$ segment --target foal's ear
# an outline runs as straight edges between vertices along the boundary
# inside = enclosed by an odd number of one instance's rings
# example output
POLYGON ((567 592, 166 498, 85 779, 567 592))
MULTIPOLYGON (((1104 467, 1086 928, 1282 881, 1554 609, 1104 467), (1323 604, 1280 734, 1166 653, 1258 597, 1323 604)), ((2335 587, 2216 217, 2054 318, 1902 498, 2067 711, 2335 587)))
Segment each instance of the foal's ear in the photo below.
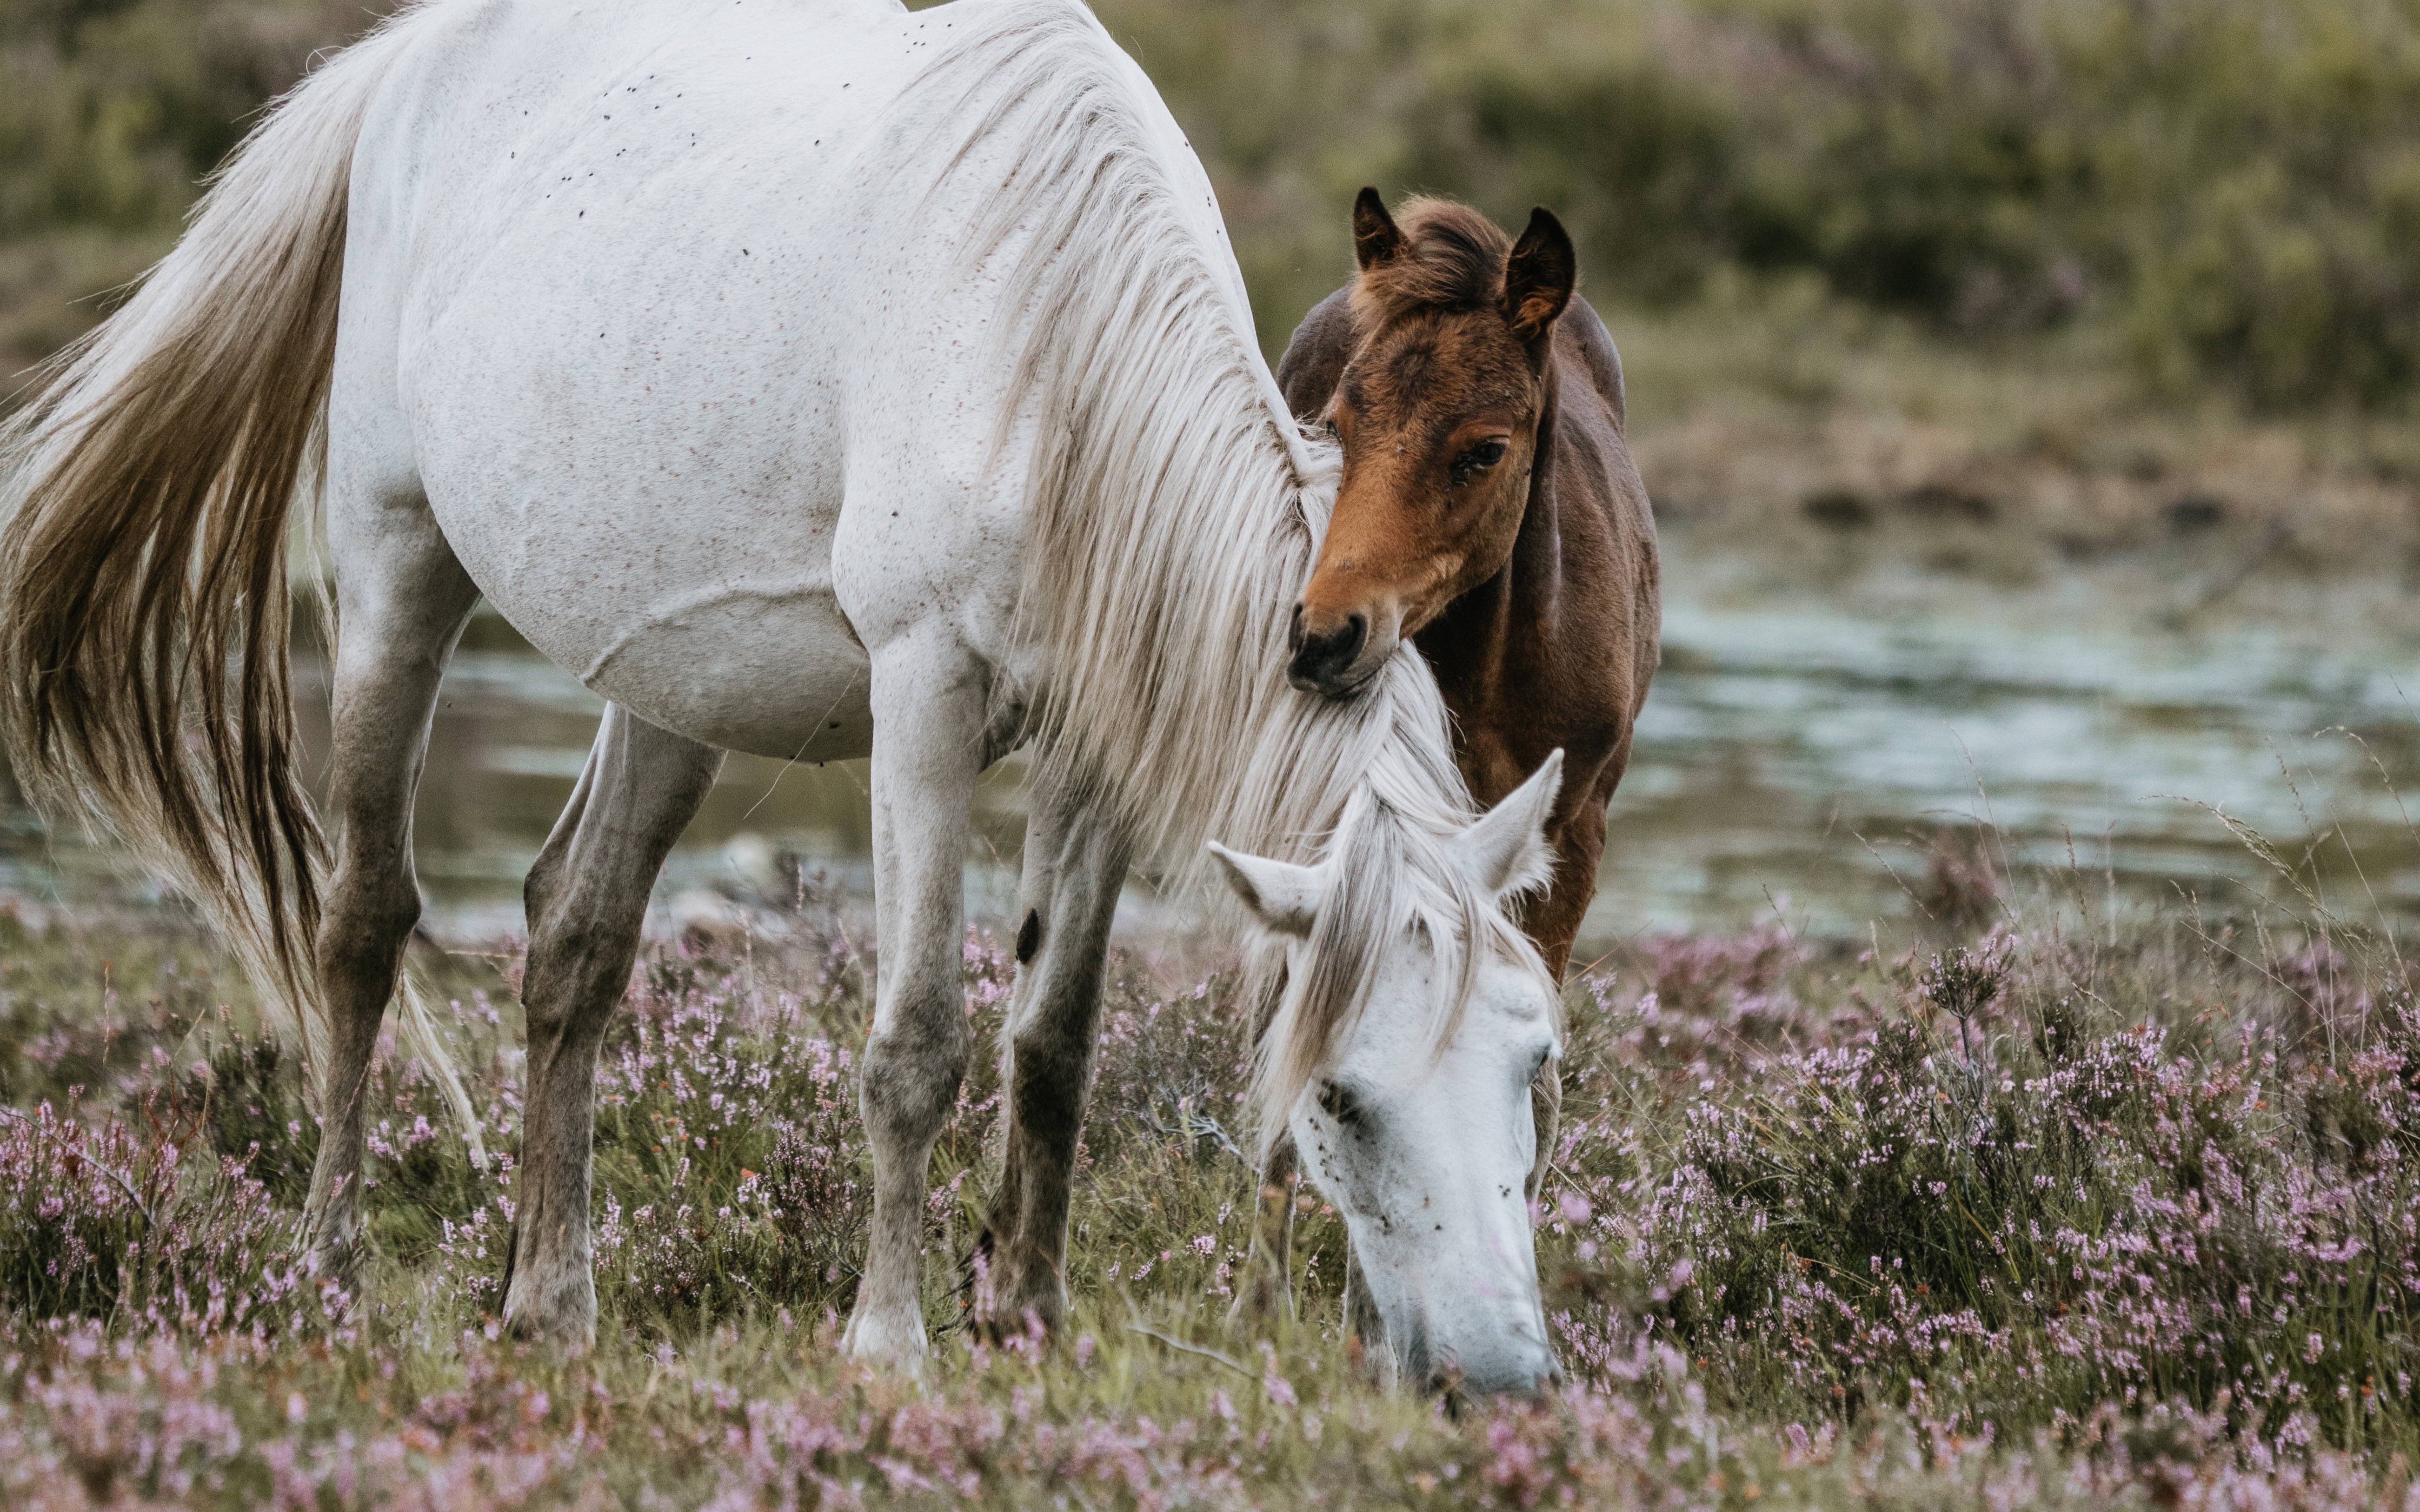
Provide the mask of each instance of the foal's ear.
POLYGON ((1550 877, 1556 856, 1543 836, 1560 787, 1564 752, 1559 748, 1521 785, 1454 841, 1460 859, 1475 880, 1496 896, 1526 891, 1543 885, 1550 877))
POLYGON ((1223 876, 1242 903, 1264 927, 1284 935, 1306 939, 1311 933, 1320 891, 1320 877, 1313 869, 1236 852, 1213 841, 1207 847, 1220 864, 1223 876))
POLYGON ((1401 249, 1402 236, 1375 187, 1364 186, 1357 198, 1352 214, 1356 254, 1358 267, 1364 270, 1391 260, 1401 249))
POLYGON ((1534 208, 1528 226, 1512 249, 1507 265, 1503 310, 1517 337, 1528 344, 1541 339, 1566 306, 1575 287, 1577 274, 1575 252, 1565 229, 1553 214, 1542 207, 1534 208))

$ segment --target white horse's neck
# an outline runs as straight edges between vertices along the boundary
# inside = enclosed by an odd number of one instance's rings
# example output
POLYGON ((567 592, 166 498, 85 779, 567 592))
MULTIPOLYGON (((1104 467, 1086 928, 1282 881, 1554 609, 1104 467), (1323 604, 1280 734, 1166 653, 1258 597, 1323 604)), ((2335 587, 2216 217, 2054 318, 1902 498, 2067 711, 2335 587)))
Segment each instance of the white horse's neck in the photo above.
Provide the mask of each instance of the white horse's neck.
POLYGON ((1038 779, 1094 793, 1119 811, 1144 854, 1184 881, 1200 877, 1205 840, 1304 863, 1333 860, 1329 894, 1264 1040, 1255 1098, 1264 1130, 1281 1126, 1285 1108, 1367 996, 1380 955, 1418 925, 1447 984, 1437 1033, 1449 1036, 1468 993, 1476 951, 1526 952, 1497 907, 1446 856, 1446 841, 1472 817, 1434 675, 1407 647, 1357 700, 1334 702, 1291 689, 1282 674, 1290 614, 1333 499, 1342 462, 1333 447, 1304 439, 1256 349, 1242 285, 1205 177, 1148 83, 1084 10, 1065 0, 1002 0, 978 8, 987 26, 918 82, 943 92, 933 116, 1013 144, 1006 183, 970 236, 970 255, 1001 258, 1015 328, 1016 392, 1032 445, 1023 614, 1048 653, 1038 779))
POLYGON ((1063 0, 1001 0, 970 8, 984 26, 920 80, 949 106, 923 116, 1017 143, 1007 182, 970 238, 970 255, 1002 257, 1017 321, 1016 382, 1033 435, 1025 614, 1049 652, 1042 779, 1100 789, 1122 810, 1143 853, 1181 871, 1197 866, 1204 839, 1310 860, 1361 786, 1394 811, 1442 833, 1466 821, 1468 808, 1433 676, 1407 652, 1362 699, 1339 705, 1293 691, 1281 675, 1289 614, 1332 500, 1341 463, 1332 446, 1303 438, 1256 347, 1243 286, 1206 177, 1149 83, 1081 8, 1063 0))

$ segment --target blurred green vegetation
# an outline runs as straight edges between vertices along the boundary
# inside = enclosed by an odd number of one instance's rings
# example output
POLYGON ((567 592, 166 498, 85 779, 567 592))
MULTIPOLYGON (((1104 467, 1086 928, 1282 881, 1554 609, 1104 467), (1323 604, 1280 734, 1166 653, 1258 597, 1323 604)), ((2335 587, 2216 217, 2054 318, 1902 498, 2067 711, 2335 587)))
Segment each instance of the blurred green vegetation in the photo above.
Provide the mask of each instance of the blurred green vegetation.
POLYGON ((235 146, 263 102, 299 78, 314 51, 346 40, 374 19, 365 6, 327 0, 0 0, 0 353, 23 363, 70 339, 101 314, 94 296, 133 276, 169 244, 202 177, 235 146))
MULTIPOLYGON (((2391 0, 1098 0, 1099 14, 1156 79, 1216 177, 1270 346, 1348 271, 1344 210, 1360 183, 1456 193, 1513 223, 1535 202, 1561 210, 1580 239, 1590 286, 1606 301, 1687 308, 1738 284, 1814 279, 1837 300, 1907 316, 1945 343, 1973 345, 2063 325, 2104 332, 2153 395, 2223 393, 2271 409, 2394 402, 2420 385, 2420 2, 2391 0)), ((65 303, 121 279, 163 246, 199 176, 237 140, 248 111, 297 75, 313 48, 341 42, 370 21, 370 8, 321 0, 0 0, 0 343, 30 355, 82 323, 65 303)))
POLYGON ((1100 11, 1149 67, 1212 161, 1267 323, 1279 330, 1343 272, 1343 209, 1359 182, 1454 193, 1515 224, 1533 201, 1561 211, 1580 240, 1590 286, 1616 301, 1690 303, 1729 277, 1817 276, 1838 298, 1907 314, 1950 342, 2086 322, 2109 331, 2154 393, 2228 389, 2262 407, 2393 400, 2420 379, 2420 7, 2404 0, 1104 0, 1100 11))

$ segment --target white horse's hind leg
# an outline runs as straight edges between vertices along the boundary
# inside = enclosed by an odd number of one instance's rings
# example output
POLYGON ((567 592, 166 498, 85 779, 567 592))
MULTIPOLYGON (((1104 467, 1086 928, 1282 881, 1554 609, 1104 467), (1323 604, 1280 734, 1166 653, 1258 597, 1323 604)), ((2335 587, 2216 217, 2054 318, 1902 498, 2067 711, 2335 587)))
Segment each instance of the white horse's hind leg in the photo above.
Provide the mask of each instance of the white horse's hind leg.
POLYGON ((857 1357, 920 1361, 926 1347, 921 1299, 923 1229, 930 1152, 954 1101, 970 1056, 960 965, 964 877, 974 784, 985 764, 986 682, 971 657, 939 632, 887 646, 873 656, 871 696, 875 724, 871 784, 879 955, 876 1015, 861 1074, 861 1109, 874 1161, 874 1199, 869 1257, 844 1344, 857 1357))
POLYGON ((436 694, 445 663, 476 601, 478 593, 442 537, 415 484, 398 481, 375 489, 337 479, 332 486, 331 533, 341 622, 334 670, 331 799, 335 856, 316 950, 333 1033, 320 1072, 326 1104, 306 1212, 312 1257, 323 1274, 348 1277, 357 1252, 367 1072, 406 945, 422 909, 411 856, 411 812, 436 694))
POLYGON ((531 940, 522 993, 528 1044, 522 1153, 517 1174, 515 1227, 506 1263, 504 1318, 516 1334, 583 1344, 593 1338, 597 1308, 590 1246, 589 1196, 596 1058, 603 1031, 629 981, 649 894, 667 855, 710 790, 725 755, 719 749, 658 729, 615 704, 609 707, 575 793, 529 875, 525 888, 531 940))

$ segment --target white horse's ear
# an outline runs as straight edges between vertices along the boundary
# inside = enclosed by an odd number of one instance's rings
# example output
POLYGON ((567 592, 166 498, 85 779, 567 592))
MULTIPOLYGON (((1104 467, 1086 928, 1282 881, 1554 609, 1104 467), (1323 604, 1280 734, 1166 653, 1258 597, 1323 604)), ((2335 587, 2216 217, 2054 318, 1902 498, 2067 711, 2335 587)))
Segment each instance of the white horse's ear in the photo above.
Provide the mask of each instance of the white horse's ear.
POLYGON ((1298 938, 1310 936, 1320 890, 1320 877, 1313 869, 1235 852, 1212 841, 1207 847, 1219 863, 1227 883, 1262 925, 1276 933, 1298 938))
POLYGON ((1479 884, 1498 897, 1539 887, 1550 878, 1556 856, 1544 839, 1544 827, 1559 791, 1564 752, 1558 748, 1528 779, 1453 841, 1460 859, 1479 884))

